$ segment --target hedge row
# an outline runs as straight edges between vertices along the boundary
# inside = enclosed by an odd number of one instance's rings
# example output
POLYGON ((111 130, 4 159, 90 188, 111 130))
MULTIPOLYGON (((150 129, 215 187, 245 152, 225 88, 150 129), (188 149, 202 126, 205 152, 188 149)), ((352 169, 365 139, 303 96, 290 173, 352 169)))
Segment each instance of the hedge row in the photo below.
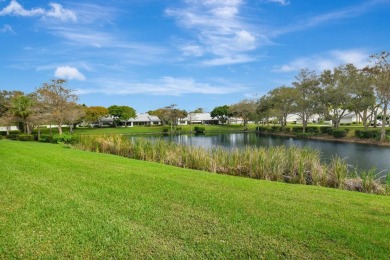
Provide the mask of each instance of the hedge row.
POLYGON ((70 134, 64 134, 60 135, 58 134, 51 136, 52 135, 42 134, 40 136, 38 140, 38 135, 34 134, 18 134, 14 133, 4 136, 0 136, 2 138, 9 139, 9 140, 30 141, 35 141, 51 143, 63 143, 70 144, 74 142, 76 138, 76 137, 70 134))
MULTIPOLYGON (((381 134, 381 130, 379 129, 371 129, 367 130, 355 130, 355 136, 362 139, 371 139, 369 138, 379 139, 381 134)), ((390 130, 386 130, 386 135, 390 135, 390 130)))

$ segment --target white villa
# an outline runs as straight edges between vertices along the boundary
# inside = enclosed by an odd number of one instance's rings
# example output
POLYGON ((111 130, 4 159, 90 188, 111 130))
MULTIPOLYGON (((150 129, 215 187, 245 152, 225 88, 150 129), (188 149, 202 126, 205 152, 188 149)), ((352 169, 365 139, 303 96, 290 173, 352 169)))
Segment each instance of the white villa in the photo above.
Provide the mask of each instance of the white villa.
MULTIPOLYGON (((128 127, 139 126, 144 126, 161 125, 161 121, 157 116, 146 114, 148 113, 137 113, 135 118, 130 118, 127 120, 121 122, 126 124, 128 127)), ((114 118, 111 116, 106 116, 108 117, 101 118, 99 122, 92 125, 94 126, 98 126, 100 122, 100 127, 101 126, 106 125, 112 125, 114 122, 114 118)))
POLYGON ((148 113, 141 113, 136 115, 136 118, 131 118, 127 121, 129 125, 130 126, 150 125, 148 126, 156 125, 161 125, 161 121, 158 117, 153 115, 149 115, 148 113))
POLYGON ((178 125, 198 124, 207 125, 215 124, 219 124, 221 123, 218 118, 215 118, 211 117, 210 113, 189 113, 187 117, 179 119, 178 121, 178 125))

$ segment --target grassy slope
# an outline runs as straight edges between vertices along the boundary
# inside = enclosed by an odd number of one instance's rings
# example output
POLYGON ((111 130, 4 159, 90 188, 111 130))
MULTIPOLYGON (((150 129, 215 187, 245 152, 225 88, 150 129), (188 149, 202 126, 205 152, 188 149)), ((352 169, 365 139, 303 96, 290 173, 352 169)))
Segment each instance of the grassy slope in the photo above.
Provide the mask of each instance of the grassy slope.
POLYGON ((102 258, 111 257, 119 258, 152 256, 157 257, 249 257, 356 258, 390 259, 390 197, 380 196, 316 187, 283 184, 175 168, 158 164, 131 160, 115 156, 85 152, 49 144, 16 142, 1 140, 0 148, 0 258, 69 256, 102 258))

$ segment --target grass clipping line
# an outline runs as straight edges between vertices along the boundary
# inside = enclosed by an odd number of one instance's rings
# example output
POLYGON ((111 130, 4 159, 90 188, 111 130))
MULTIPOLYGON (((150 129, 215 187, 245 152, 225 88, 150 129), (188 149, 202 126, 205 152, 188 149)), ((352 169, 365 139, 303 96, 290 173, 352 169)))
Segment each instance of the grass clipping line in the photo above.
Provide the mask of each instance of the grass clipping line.
POLYGON ((99 136, 81 136, 75 147, 83 150, 117 155, 134 159, 160 163, 168 165, 223 174, 290 183, 313 185, 378 194, 390 194, 390 183, 381 184, 375 177, 374 170, 359 172, 350 172, 346 163, 340 157, 333 157, 328 165, 320 162, 320 151, 307 148, 287 147, 282 146, 269 148, 255 147, 247 147, 243 149, 227 149, 220 147, 214 147, 209 149, 182 145, 158 139, 137 138, 135 142, 124 136, 116 135, 103 135, 99 136))

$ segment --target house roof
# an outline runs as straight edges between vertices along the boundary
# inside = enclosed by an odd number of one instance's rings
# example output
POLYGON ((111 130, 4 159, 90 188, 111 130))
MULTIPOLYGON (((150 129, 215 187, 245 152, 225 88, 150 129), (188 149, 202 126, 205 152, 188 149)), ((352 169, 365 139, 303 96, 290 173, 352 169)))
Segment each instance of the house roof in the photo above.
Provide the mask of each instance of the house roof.
POLYGON ((184 120, 191 121, 202 121, 219 120, 216 118, 212 118, 210 114, 211 113, 189 113, 187 117, 184 118, 184 120))
POLYGON ((136 118, 131 118, 127 121, 132 122, 161 122, 161 121, 157 116, 146 114, 148 113, 141 113, 136 115, 136 118))

